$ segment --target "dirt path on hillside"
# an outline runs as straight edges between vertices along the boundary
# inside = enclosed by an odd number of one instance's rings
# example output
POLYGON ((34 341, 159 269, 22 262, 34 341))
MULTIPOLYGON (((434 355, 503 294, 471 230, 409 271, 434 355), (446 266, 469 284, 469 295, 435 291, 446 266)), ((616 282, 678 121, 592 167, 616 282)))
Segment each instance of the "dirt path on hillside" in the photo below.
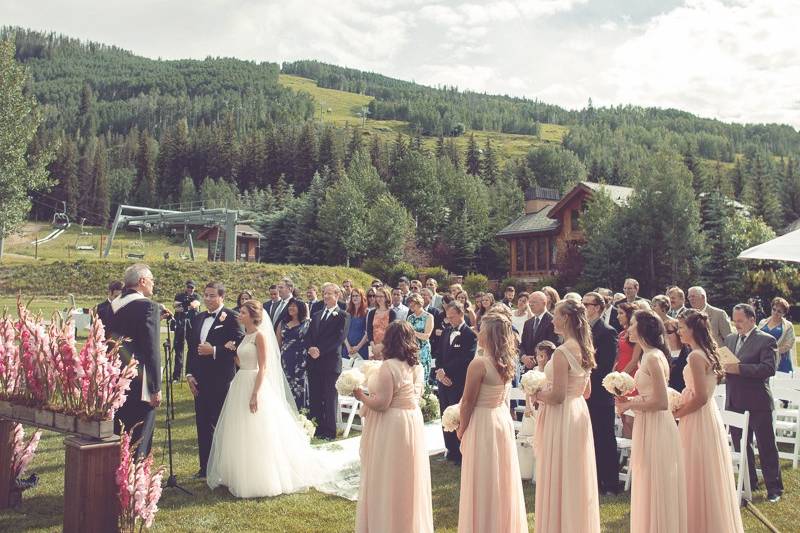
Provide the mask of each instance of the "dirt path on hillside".
POLYGON ((30 222, 23 225, 21 232, 14 232, 5 239, 5 246, 7 247, 32 241, 35 238, 33 237, 37 232, 41 234, 44 230, 50 227, 50 225, 46 223, 34 222, 30 222))

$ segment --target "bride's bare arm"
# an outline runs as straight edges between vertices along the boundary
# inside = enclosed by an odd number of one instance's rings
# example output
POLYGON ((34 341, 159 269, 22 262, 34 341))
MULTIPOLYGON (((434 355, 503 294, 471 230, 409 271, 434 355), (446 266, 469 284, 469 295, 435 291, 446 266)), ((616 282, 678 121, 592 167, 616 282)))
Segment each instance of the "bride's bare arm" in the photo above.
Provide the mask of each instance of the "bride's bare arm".
POLYGON ((258 370, 250 400, 250 409, 253 414, 258 410, 257 395, 263 382, 266 371, 267 345, 265 337, 263 333, 259 331, 255 337, 255 345, 257 350, 258 366, 258 370))

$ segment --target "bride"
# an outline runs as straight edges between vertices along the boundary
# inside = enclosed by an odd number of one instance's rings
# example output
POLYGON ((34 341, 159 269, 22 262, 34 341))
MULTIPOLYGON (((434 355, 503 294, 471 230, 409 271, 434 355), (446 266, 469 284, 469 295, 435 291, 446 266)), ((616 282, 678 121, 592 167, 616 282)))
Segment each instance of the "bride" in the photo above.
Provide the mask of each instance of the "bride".
POLYGON ((239 369, 230 385, 214 434, 207 471, 207 484, 212 489, 224 484, 235 497, 246 498, 273 496, 301 491, 313 486, 320 486, 331 479, 331 465, 325 465, 319 451, 311 447, 308 436, 299 424, 294 400, 282 370, 277 341, 268 318, 263 323, 264 315, 261 303, 254 300, 248 300, 242 305, 238 319, 247 332, 237 350, 239 369))

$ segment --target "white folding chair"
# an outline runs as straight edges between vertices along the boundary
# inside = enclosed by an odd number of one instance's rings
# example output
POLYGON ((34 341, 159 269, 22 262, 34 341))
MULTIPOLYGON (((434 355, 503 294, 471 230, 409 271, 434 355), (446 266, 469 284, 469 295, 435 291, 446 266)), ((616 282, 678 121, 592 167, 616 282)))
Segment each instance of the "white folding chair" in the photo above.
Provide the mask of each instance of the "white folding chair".
MULTIPOLYGON (((511 387, 509 394, 509 401, 525 401, 525 395, 524 391, 520 388, 516 387, 511 387)), ((514 416, 513 421, 515 433, 519 432, 522 425, 522 422, 518 420, 514 416)), ((515 413, 520 413, 524 414, 525 406, 517 406, 515 409, 515 413)))
MULTIPOLYGON (((356 417, 361 406, 361 402, 352 396, 346 396, 338 395, 337 426, 344 428, 342 438, 348 437, 351 429, 361 430, 361 425, 354 423, 356 417), (342 422, 342 415, 346 415, 346 420, 342 422)), ((352 359, 342 358, 342 370, 345 371, 351 369, 360 361, 363 363, 360 359, 352 359)))
POLYGON ((747 441, 749 426, 749 412, 739 413, 727 410, 722 410, 721 414, 728 437, 733 463, 735 468, 737 501, 741 504, 743 497, 749 500, 752 496, 749 478, 747 452, 747 441), (734 448, 730 434, 730 427, 742 429, 739 452, 734 448))
POLYGON ((722 411, 725 409, 726 393, 726 388, 725 384, 718 384, 715 389, 713 397, 717 405, 719 410, 722 411))
POLYGON ((797 469, 800 456, 800 391, 789 387, 773 386, 772 393, 777 405, 774 411, 774 426, 777 444, 788 444, 792 446, 792 452, 779 451, 779 458, 792 460, 792 467, 797 469), (788 406, 784 407, 784 402, 788 402, 788 406))

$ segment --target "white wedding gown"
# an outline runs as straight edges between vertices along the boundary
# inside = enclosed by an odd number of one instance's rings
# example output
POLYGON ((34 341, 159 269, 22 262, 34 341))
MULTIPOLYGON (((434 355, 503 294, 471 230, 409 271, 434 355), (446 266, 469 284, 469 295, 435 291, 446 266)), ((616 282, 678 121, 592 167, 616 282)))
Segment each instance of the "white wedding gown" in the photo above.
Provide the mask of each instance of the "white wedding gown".
MULTIPOLYGON (((277 354, 268 353, 266 372, 281 372, 280 381, 275 376, 265 377, 259 390, 257 412, 250 413, 249 403, 258 370, 258 360, 255 342, 256 333, 245 335, 237 351, 240 367, 230 385, 214 434, 207 471, 207 484, 212 489, 223 484, 235 497, 250 498, 292 493, 316 487, 327 492, 338 493, 337 489, 327 490, 338 475, 332 470, 337 466, 325 460, 325 452, 312 447, 306 434, 297 422, 296 414, 289 409, 282 391, 276 391, 276 384, 284 380, 277 354)), ((268 342, 268 352, 277 348, 277 343, 268 342)), ((268 329, 263 328, 264 333, 269 335, 268 329)))

